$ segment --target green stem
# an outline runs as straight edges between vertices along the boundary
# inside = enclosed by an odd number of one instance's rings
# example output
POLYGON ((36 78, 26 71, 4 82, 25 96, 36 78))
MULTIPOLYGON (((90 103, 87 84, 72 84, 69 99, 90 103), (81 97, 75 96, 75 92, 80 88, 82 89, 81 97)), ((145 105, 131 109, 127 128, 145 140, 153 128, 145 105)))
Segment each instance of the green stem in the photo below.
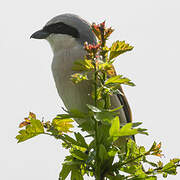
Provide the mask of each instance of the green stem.
MULTIPOLYGON (((98 138, 98 123, 95 119, 95 135, 96 149, 95 148, 96 152, 96 160, 95 165, 96 169, 95 170, 95 174, 96 180, 101 180, 101 176, 100 178, 101 174, 100 167, 99 155, 98 157, 99 153, 99 149, 98 138)), ((95 53, 93 59, 95 72, 94 77, 94 96, 95 94, 94 102, 95 108, 97 105, 97 82, 98 84, 97 80, 98 82, 97 75, 98 75, 97 72, 96 64, 95 59, 95 53)))
MULTIPOLYGON (((107 62, 107 59, 105 55, 107 53, 102 49, 105 47, 106 41, 104 37, 104 29, 102 28, 100 29, 101 33, 101 53, 103 62, 107 62)), ((108 109, 107 96, 106 94, 104 97, 105 104, 104 107, 106 109, 108 109)), ((103 72, 103 82, 105 82, 107 76, 106 72, 103 72)))

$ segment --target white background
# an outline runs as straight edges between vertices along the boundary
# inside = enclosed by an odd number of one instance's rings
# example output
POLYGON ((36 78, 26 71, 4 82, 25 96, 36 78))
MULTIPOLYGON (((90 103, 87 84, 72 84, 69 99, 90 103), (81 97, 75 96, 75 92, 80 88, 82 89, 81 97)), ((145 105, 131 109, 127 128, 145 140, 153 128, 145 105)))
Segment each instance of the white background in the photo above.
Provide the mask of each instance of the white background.
MULTIPOLYGON (((17 135, 19 123, 27 116, 30 111, 37 113, 39 118, 43 117, 47 120, 51 120, 56 114, 62 112, 61 108, 62 102, 58 96, 52 76, 50 67, 52 58, 52 53, 48 43, 43 40, 37 41, 29 38, 32 33, 41 28, 48 20, 57 15, 68 12, 77 14, 90 22, 95 22, 99 23, 106 19, 108 25, 114 27, 115 31, 112 36, 110 42, 117 40, 125 40, 135 47, 133 51, 125 54, 121 56, 120 60, 116 62, 116 68, 118 72, 127 76, 138 86, 134 87, 125 87, 125 91, 130 104, 132 108, 134 120, 143 122, 143 127, 148 128, 149 136, 138 135, 136 138, 139 144, 144 145, 148 148, 155 141, 162 143, 165 156, 162 160, 166 162, 169 158, 180 157, 180 134, 179 136, 180 120, 179 114, 180 88, 179 82, 180 76, 180 57, 179 53, 180 43, 180 4, 178 0, 141 0, 131 1, 113 0, 109 1, 93 0, 89 1, 81 0, 77 1, 59 0, 33 0, 29 1, 19 0, 13 1, 7 0, 1 3, 0 12, 0 106, 0 179, 5 180, 17 179, 20 180, 57 180, 62 162, 66 153, 61 147, 61 143, 51 137, 39 136, 21 144, 17 144, 15 137, 17 135)), ((180 173, 176 176, 169 176, 167 180, 180 180, 180 173)))

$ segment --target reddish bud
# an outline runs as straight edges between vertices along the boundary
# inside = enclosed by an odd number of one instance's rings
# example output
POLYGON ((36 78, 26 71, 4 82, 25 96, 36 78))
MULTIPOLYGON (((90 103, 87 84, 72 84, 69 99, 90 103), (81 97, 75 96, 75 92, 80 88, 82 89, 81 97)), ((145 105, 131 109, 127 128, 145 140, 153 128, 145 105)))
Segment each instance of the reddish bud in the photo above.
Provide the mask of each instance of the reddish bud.
POLYGON ((100 28, 105 29, 105 21, 101 23, 100 24, 100 28))

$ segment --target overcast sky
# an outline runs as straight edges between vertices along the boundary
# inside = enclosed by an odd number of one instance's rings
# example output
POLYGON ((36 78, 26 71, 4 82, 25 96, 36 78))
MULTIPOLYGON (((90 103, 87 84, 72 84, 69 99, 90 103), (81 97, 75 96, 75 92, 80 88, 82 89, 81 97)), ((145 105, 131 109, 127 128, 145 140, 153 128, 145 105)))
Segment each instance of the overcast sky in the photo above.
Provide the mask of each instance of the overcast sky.
MULTIPOLYGON (((45 120, 51 120, 57 113, 62 113, 61 106, 63 106, 62 102, 57 94, 50 67, 52 59, 52 54, 49 44, 43 40, 38 41, 33 39, 29 39, 30 35, 41 28, 48 20, 57 15, 64 13, 75 13, 92 23, 93 22, 99 23, 105 20, 109 26, 111 26, 116 29, 110 40, 110 44, 116 40, 125 40, 129 43, 134 46, 134 50, 121 56, 121 58, 115 64, 118 73, 123 74, 130 78, 136 85, 136 87, 125 87, 124 89, 132 109, 134 121, 143 122, 143 127, 148 128, 149 136, 138 135, 136 138, 138 144, 144 145, 148 148, 155 141, 162 142, 163 152, 166 156, 162 160, 166 162, 169 158, 180 157, 180 119, 179 115, 180 87, 179 81, 180 77, 180 57, 179 53, 180 45, 180 4, 179 0, 146 0, 126 1, 120 0, 102 1, 93 0, 89 1, 81 0, 72 1, 48 0, 35 0, 27 1, 21 0, 15 1, 7 0, 1 3, 0 12, 1 33, 0 44, 0 75, 1 89, 0 93, 1 119, 1 126, 0 135, 1 139, 0 158, 0 179, 7 180, 13 179, 24 180, 57 180, 62 161, 67 153, 61 148, 61 143, 51 137, 39 136, 21 144, 17 144, 15 138, 18 131, 18 125, 28 114, 31 111, 37 114, 38 118, 44 117, 45 120)), ((169 176, 166 180, 180 180, 180 173, 176 176, 169 176)))

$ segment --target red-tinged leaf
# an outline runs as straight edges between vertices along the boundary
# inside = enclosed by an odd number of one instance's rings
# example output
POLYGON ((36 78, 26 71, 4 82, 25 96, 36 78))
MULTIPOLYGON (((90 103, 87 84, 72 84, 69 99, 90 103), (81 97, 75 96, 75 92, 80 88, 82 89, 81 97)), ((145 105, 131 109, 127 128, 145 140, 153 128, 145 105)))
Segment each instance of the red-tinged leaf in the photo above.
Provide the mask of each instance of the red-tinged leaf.
POLYGON ((32 119, 30 118, 35 119, 36 119, 36 115, 34 113, 30 112, 29 115, 29 119, 32 119))
POLYGON ((24 121, 21 123, 20 122, 19 128, 21 128, 28 125, 29 123, 30 125, 30 122, 24 121))

